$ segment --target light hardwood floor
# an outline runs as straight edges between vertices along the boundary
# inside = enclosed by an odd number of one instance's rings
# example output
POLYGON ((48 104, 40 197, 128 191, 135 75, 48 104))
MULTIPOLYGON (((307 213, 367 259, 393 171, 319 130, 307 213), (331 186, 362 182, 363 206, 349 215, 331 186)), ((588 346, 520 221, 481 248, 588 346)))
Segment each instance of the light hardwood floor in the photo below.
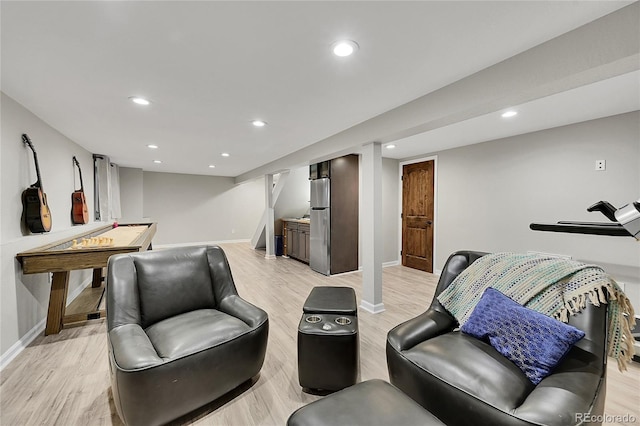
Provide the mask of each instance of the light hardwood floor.
MULTIPOLYGON (((270 333, 265 363, 258 379, 249 388, 207 406, 179 420, 175 424, 220 425, 283 425, 294 410, 321 397, 303 393, 297 382, 296 337, 303 303, 312 288, 319 285, 352 286, 361 300, 361 272, 327 278, 310 270, 308 266, 291 259, 265 260, 264 252, 252 250, 247 243, 222 244, 228 257, 238 291, 242 297, 266 310, 270 318, 270 333)), ((0 373, 0 425, 121 425, 112 402, 106 342, 106 326, 104 320, 96 320, 84 326, 66 329, 57 335, 39 337, 0 373)), ((359 331, 361 348, 361 380, 379 378, 388 380, 385 353, 386 332, 394 326, 423 312, 430 302, 437 280, 434 275, 399 266, 385 268, 383 274, 385 312, 375 315, 359 310, 359 331)), ((620 374, 612 361, 609 365, 606 413, 611 416, 635 416, 636 422, 611 424, 640 424, 640 366, 634 362, 625 374, 620 374)))

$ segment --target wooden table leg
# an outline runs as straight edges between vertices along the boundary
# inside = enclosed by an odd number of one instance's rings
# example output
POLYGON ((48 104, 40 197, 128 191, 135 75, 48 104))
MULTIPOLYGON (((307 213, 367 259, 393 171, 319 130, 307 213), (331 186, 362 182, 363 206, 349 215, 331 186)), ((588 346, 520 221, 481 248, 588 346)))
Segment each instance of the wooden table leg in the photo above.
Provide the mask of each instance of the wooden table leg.
POLYGON ((62 272, 54 272, 53 274, 48 311, 45 335, 57 334, 63 329, 63 319, 65 314, 66 302, 67 297, 70 271, 64 271, 62 272))
POLYGON ((96 288, 100 287, 103 279, 102 272, 102 268, 93 268, 93 273, 92 288, 96 288))

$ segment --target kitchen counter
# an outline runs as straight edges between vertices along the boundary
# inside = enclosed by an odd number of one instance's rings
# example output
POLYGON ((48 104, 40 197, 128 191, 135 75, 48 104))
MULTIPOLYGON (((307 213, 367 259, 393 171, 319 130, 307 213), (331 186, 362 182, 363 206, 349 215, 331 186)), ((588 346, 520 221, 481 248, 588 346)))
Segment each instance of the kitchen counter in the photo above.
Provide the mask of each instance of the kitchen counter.
POLYGON ((282 218, 281 220, 284 222, 290 222, 306 224, 310 224, 310 218, 282 218))

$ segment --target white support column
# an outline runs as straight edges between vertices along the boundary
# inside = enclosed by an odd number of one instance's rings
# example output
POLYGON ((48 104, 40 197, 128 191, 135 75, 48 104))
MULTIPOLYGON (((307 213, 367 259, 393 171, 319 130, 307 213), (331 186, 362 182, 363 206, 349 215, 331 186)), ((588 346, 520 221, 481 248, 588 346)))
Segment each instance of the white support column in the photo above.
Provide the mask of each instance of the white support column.
POLYGON ((362 170, 362 214, 360 222, 360 230, 362 237, 363 294, 361 308, 372 313, 379 313, 384 311, 384 305, 382 301, 382 262, 383 258, 382 223, 382 166, 381 143, 374 142, 363 145, 361 162, 362 170))
POLYGON ((273 185, 273 175, 268 173, 265 177, 265 200, 266 212, 265 235, 266 253, 264 258, 271 259, 275 259, 275 248, 274 225, 274 208, 273 185))
MULTIPOLYGON (((265 202, 265 208, 263 214, 251 240, 251 246, 255 249, 259 247, 261 248, 266 246, 266 238, 265 238, 267 218, 269 208, 268 202, 265 202), (262 245, 263 241, 265 245, 262 245)), ((278 199, 285 185, 290 172, 288 170, 280 173, 276 184, 272 192, 272 198, 271 202, 272 210, 275 209, 278 199)), ((268 196, 264 196, 266 201, 268 196)))

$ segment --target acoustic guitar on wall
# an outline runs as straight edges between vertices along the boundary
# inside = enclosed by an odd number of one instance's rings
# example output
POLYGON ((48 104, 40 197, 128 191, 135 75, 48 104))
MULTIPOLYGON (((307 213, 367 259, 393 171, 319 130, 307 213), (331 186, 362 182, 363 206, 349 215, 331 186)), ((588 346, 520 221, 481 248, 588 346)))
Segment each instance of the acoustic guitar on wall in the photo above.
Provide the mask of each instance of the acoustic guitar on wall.
POLYGON ((80 166, 75 156, 74 155, 73 160, 75 165, 78 169, 80 181, 80 189, 73 192, 71 196, 72 204, 72 209, 71 213, 72 217, 72 222, 75 224, 84 224, 88 223, 89 219, 89 215, 84 192, 83 185, 82 174, 80 166))
POLYGON ((50 231, 52 224, 51 214, 43 188, 37 156, 37 154, 30 139, 27 134, 22 134, 22 141, 30 148, 33 153, 37 177, 37 181, 28 188, 24 190, 22 194, 23 213, 24 223, 31 233, 41 233, 50 231))

